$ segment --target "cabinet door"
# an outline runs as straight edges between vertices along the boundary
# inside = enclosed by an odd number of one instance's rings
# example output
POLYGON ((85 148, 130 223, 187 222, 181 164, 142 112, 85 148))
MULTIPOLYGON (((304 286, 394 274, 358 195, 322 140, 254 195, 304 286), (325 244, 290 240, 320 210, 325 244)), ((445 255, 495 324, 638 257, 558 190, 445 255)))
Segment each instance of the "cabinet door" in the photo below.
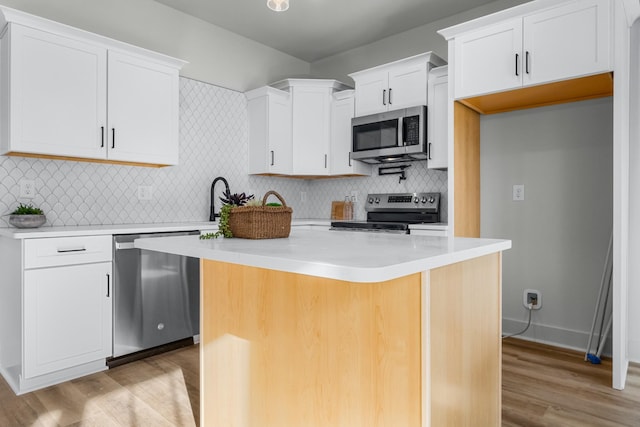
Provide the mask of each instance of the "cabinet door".
POLYGON ((388 82, 388 73, 386 70, 379 72, 372 72, 364 74, 358 77, 356 81, 355 96, 355 112, 356 116, 363 116, 378 113, 387 110, 388 82))
POLYGON ((472 33, 466 34, 456 38, 454 44, 455 66, 455 98, 458 99, 516 88, 522 86, 522 18, 516 18, 472 33))
POLYGON ((293 175, 328 175, 330 128, 330 110, 331 94, 329 89, 310 87, 294 87, 292 94, 292 117, 293 175))
POLYGON ((448 77, 447 74, 429 79, 428 88, 428 160, 427 167, 433 169, 443 169, 448 168, 448 77))
POLYGON ((524 84, 535 84, 599 73, 611 70, 610 61, 610 6, 607 0, 588 0, 576 2, 533 15, 524 18, 524 53, 525 57, 524 72, 524 84))
POLYGON ((4 124, 10 116, 8 140, 2 142, 3 151, 33 153, 49 155, 94 158, 105 158, 103 131, 106 124, 106 50, 86 43, 10 23, 9 36, 9 46, 2 45, 10 51, 2 53, 6 61, 10 54, 9 73, 9 109, 3 116, 4 124))
POLYGON ((270 173, 283 174, 291 174, 292 170, 292 123, 291 98, 282 96, 269 95, 267 116, 268 136, 267 146, 268 150, 267 163, 267 171, 270 173))
POLYGON ((30 270, 24 272, 24 373, 26 378, 32 377, 106 358, 111 355, 111 329, 112 311, 110 282, 111 262, 30 270))
POLYGON ((179 82, 177 69, 126 54, 110 51, 108 60, 109 80, 108 105, 109 135, 108 156, 110 160, 148 163, 167 165, 173 165, 178 163, 179 82))
POLYGON ((249 174, 290 174, 292 169, 291 124, 291 105, 289 93, 269 87, 265 87, 249 92, 247 105, 249 128, 249 174))
POLYGON ((330 151, 331 155, 330 159, 331 175, 336 175, 349 174, 353 173, 352 160, 350 159, 351 145, 351 119, 354 115, 355 102, 353 96, 346 98, 332 101, 331 118, 331 146, 330 151))
POLYGON ((389 72, 389 84, 387 102, 389 110, 393 110, 417 106, 427 105, 427 62, 405 65, 392 68, 389 72))

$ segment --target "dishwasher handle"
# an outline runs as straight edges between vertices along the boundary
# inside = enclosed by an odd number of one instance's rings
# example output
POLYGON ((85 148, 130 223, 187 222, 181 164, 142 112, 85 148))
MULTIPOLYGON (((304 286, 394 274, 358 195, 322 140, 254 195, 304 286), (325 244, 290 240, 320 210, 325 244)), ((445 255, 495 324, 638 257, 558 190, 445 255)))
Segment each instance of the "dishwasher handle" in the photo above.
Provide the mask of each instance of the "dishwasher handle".
POLYGON ((115 249, 118 250, 136 249, 134 245, 134 242, 116 242, 115 245, 115 249))

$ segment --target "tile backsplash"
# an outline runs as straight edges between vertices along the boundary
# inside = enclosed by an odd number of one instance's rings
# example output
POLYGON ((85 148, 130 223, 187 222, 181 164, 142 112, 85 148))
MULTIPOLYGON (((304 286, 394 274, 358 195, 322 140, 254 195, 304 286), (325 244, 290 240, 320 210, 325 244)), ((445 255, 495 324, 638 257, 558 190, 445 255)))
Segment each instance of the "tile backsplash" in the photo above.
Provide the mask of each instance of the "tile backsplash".
MULTIPOLYGON (((232 192, 251 192, 259 196, 271 189, 278 191, 293 208, 295 218, 329 218, 331 200, 341 200, 355 190, 361 202, 369 192, 438 191, 442 193, 443 220, 446 220, 447 192, 447 172, 427 170, 425 162, 413 162, 407 173, 407 179, 400 184, 395 176, 307 180, 247 175, 248 141, 247 111, 244 94, 186 78, 180 78, 180 165, 156 169, 152 168, 69 161, 0 156, 0 226, 8 227, 8 214, 21 202, 40 207, 48 217, 45 226, 59 226, 198 221, 208 221, 209 215, 211 181, 218 176, 224 176, 228 180, 232 192), (35 180, 36 195, 34 199, 20 199, 19 182, 23 179, 35 180), (137 198, 138 186, 152 186, 152 200, 142 201, 137 198)), ((359 203, 357 207, 359 217, 364 218, 363 204, 359 203)), ((218 184, 216 192, 217 197, 223 191, 223 184, 218 184)), ((216 212, 221 203, 216 200, 216 212)))

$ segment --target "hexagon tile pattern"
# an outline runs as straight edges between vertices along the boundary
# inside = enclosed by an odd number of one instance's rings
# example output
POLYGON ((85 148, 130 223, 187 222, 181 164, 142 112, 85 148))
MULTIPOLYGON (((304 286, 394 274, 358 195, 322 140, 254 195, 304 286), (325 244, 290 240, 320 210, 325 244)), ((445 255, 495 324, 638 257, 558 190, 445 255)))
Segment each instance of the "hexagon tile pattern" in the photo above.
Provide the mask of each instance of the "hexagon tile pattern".
MULTIPOLYGON (((251 176, 247 175, 248 143, 247 108, 245 94, 186 78, 180 78, 180 165, 161 168, 152 168, 69 161, 0 156, 0 227, 9 227, 7 214, 21 202, 41 207, 47 216, 46 226, 63 226, 194 221, 208 221, 211 183, 216 176, 224 176, 229 182, 232 192, 248 192, 260 197, 267 191, 273 189, 279 192, 294 209, 294 218, 330 218, 330 201, 341 200, 352 191, 357 191, 361 200, 369 192, 437 191, 443 192, 443 218, 446 219, 447 172, 427 170, 425 162, 416 162, 407 172, 408 179, 399 185, 396 176, 316 180, 304 180, 273 177, 251 176), (19 182, 23 179, 35 180, 36 195, 34 199, 19 199, 19 182), (153 186, 152 200, 142 201, 137 199, 137 190, 140 185, 153 186), (306 193, 306 201, 302 201, 302 192, 306 193)), ((360 218, 365 214, 360 203, 357 207, 360 218)), ((218 197, 224 188, 221 184, 216 191, 218 197)), ((221 203, 216 200, 216 211, 221 203)))

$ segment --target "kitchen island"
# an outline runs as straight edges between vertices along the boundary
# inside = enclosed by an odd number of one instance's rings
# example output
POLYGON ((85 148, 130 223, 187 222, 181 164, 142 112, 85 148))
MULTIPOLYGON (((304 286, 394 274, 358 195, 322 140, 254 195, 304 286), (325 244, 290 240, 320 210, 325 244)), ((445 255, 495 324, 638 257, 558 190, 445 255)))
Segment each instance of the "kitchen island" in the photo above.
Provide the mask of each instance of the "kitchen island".
POLYGON ((201 258, 201 425, 209 427, 230 426, 391 426, 500 425, 501 411, 501 251, 511 248, 511 241, 293 229, 289 238, 265 240, 226 239, 202 240, 192 236, 136 240, 136 247, 201 258))

